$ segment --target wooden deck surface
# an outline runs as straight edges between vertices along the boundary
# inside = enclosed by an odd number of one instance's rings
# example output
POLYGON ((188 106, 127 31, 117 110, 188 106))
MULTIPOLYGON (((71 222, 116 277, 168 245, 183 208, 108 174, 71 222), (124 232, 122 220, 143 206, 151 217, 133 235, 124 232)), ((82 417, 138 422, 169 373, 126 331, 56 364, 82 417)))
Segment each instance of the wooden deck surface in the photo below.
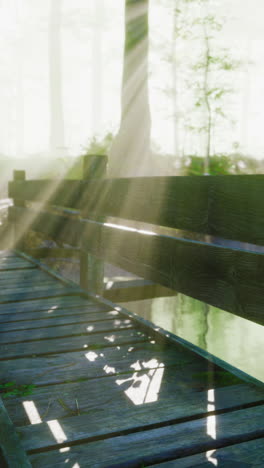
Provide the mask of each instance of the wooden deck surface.
POLYGON ((16 382, 17 394, 22 385, 33 385, 32 393, 3 398, 4 407, 0 405, 0 467, 5 466, 5 454, 11 453, 12 468, 22 468, 27 466, 51 468, 130 467, 159 466, 163 468, 182 467, 264 467, 264 423, 263 388, 245 382, 181 345, 160 339, 151 329, 143 328, 119 308, 103 300, 96 300, 82 294, 78 288, 72 288, 41 270, 34 264, 12 252, 1 252, 0 258, 0 383, 16 382), (18 433, 18 439, 12 434, 13 425, 18 433), (16 441, 16 446, 10 447, 12 440, 16 441), (16 458, 15 451, 23 458, 16 458))

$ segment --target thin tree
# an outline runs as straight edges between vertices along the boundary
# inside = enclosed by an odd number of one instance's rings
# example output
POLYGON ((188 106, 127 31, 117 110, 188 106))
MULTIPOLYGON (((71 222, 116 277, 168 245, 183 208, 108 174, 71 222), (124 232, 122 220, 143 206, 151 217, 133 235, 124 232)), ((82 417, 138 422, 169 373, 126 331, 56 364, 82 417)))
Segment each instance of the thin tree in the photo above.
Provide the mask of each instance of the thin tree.
POLYGON ((92 63, 91 72, 92 76, 91 83, 91 109, 92 131, 93 135, 97 134, 100 130, 102 122, 102 72, 102 36, 103 32, 102 25, 102 18, 104 14, 104 0, 94 0, 93 5, 93 11, 94 19, 92 41, 92 63))
POLYGON ((50 97, 50 153, 57 155, 63 155, 65 150, 64 131, 63 104, 62 86, 61 65, 61 18, 62 0, 50 0, 50 11, 49 34, 49 75, 50 97))
POLYGON ((148 22, 149 0, 126 0, 125 9, 125 41, 122 86, 121 111, 121 120, 118 134, 115 139, 110 152, 109 165, 109 174, 113 176, 136 176, 146 174, 148 167, 150 152, 150 137, 151 125, 148 86, 148 67, 149 31, 148 22))

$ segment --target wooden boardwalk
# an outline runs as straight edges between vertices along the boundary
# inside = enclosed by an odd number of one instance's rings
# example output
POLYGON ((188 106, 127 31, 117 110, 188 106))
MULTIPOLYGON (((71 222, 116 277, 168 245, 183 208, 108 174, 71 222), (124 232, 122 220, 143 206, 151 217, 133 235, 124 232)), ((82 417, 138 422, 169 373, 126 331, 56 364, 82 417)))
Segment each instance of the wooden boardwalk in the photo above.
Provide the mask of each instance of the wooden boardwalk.
POLYGON ((178 343, 167 340, 152 327, 148 328, 128 315, 120 308, 102 299, 82 294, 80 290, 60 281, 16 253, 2 252, 0 258, 0 384, 15 382, 15 395, 4 398, 0 408, 0 467, 18 468, 30 466, 48 468, 132 467, 157 466, 164 468, 179 467, 264 467, 264 420, 263 389, 252 383, 247 383, 178 343), (24 394, 21 385, 33 385, 31 394, 24 394), (5 461, 9 456, 10 464, 5 461))

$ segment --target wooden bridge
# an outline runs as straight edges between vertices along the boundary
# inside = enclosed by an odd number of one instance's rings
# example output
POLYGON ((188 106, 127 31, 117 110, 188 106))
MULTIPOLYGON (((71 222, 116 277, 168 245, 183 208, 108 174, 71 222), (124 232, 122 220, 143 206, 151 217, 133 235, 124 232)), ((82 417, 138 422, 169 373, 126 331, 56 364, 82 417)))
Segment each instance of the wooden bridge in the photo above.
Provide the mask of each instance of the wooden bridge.
POLYGON ((36 467, 129 467, 158 466, 163 468, 180 467, 264 467, 263 386, 260 382, 179 338, 174 336, 104 298, 100 293, 102 289, 102 264, 91 257, 92 253, 155 283, 180 291, 263 325, 264 254, 219 246, 200 240, 189 240, 134 228, 123 228, 105 217, 113 216, 211 235, 262 245, 264 240, 263 218, 259 201, 264 194, 263 176, 228 177, 97 180, 83 182, 65 181, 54 188, 54 182, 21 180, 10 183, 9 191, 15 206, 10 208, 9 219, 14 224, 17 249, 1 252, 0 261, 0 381, 3 400, 0 406, 0 466, 13 468, 36 467), (22 250, 29 228, 72 246, 79 246, 78 254, 81 261, 81 285, 70 282, 22 250), (25 204, 30 201, 46 204, 35 211, 25 204), (87 286, 93 282, 94 293, 87 292, 87 286), (88 264, 94 276, 88 274, 88 264))

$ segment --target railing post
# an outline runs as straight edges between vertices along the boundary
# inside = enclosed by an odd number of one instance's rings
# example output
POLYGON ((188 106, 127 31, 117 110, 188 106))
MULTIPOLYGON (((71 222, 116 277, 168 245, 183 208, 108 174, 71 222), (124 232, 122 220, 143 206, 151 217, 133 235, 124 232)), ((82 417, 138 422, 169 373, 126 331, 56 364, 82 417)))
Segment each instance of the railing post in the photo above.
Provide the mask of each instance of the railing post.
MULTIPOLYGON (((104 290, 104 262, 96 257, 86 253, 81 244, 80 249, 80 285, 82 288, 91 290, 91 291, 102 295, 104 290)), ((88 155, 83 157, 83 180, 85 181, 91 179, 100 179, 106 177, 107 163, 107 156, 101 155, 88 155)), ((96 220, 102 222, 104 221, 103 217, 92 218, 96 220)))
MULTIPOLYGON (((16 248, 23 249, 24 245, 24 237, 23 226, 19 228, 19 223, 15 219, 13 226, 14 237, 13 235, 14 243, 14 247, 16 248)), ((23 170, 14 170, 13 173, 13 181, 16 182, 21 181, 25 181, 26 179, 26 172, 23 170)), ((24 208, 26 205, 25 201, 17 199, 13 200, 14 207, 24 208)))

